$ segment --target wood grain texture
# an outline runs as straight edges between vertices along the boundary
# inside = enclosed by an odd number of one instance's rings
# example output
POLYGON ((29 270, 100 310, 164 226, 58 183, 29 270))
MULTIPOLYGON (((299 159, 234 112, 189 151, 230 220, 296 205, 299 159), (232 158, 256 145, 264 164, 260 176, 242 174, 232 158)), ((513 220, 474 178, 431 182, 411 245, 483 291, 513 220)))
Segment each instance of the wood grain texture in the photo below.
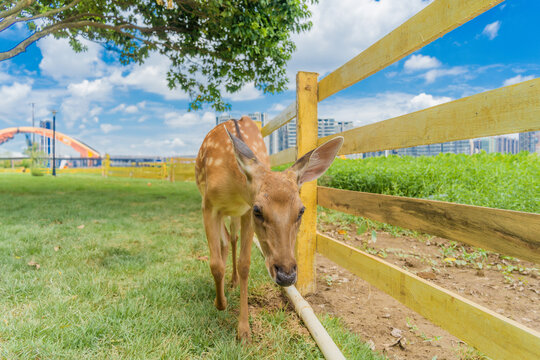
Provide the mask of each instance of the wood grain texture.
POLYGON ((414 230, 494 251, 501 254, 514 256, 521 259, 540 263, 540 214, 522 212, 428 200, 343 190, 324 187, 318 187, 318 204, 324 207, 414 230))
POLYGON ((380 40, 336 70, 331 73, 319 82, 319 102, 334 94, 362 80, 419 49, 503 1, 503 0, 436 0, 380 40))
POLYGON ((261 131, 263 137, 266 137, 279 128, 283 126, 296 117, 296 102, 291 104, 279 114, 264 126, 261 131))
MULTIPOLYGON (((296 241, 296 257, 298 268, 298 276, 296 286, 299 292, 303 295, 316 291, 315 264, 316 238, 317 214, 317 182, 315 180, 303 184, 300 193, 300 197, 305 208, 305 210, 296 241)), ((298 158, 312 150, 317 146, 318 132, 318 122, 317 109, 318 105, 317 96, 317 73, 299 72, 296 79, 297 89, 297 148, 298 158)))
POLYGON ((349 154, 405 148, 414 146, 447 142, 457 140, 521 132, 540 130, 540 77, 525 82, 489 91, 383 121, 349 130, 342 133, 329 136, 319 139, 319 145, 340 134, 346 139, 339 154, 349 154))
POLYGON ((457 337, 494 359, 508 360, 523 359, 540 359, 540 333, 492 311, 447 290, 418 277, 382 260, 322 234, 317 234, 317 251, 321 254, 370 283, 457 337))
POLYGON ((296 159, 296 154, 297 150, 294 146, 294 148, 289 148, 274 154, 270 155, 270 163, 272 167, 275 166, 281 165, 294 162, 296 159))

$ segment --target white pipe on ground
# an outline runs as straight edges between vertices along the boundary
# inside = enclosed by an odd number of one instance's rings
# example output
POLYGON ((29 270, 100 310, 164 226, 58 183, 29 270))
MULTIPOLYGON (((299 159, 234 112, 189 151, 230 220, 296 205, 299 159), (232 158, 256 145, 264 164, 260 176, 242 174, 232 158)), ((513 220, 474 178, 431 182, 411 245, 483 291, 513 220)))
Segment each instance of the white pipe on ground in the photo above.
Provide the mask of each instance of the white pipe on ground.
MULTIPOLYGON (((294 285, 288 287, 282 288, 285 293, 293 304, 296 311, 308 329, 324 356, 328 360, 347 360, 344 356, 328 333, 316 316, 312 308, 307 301, 303 298, 294 285)), ((254 238, 254 241, 260 251, 262 252, 260 245, 257 238, 254 238)))

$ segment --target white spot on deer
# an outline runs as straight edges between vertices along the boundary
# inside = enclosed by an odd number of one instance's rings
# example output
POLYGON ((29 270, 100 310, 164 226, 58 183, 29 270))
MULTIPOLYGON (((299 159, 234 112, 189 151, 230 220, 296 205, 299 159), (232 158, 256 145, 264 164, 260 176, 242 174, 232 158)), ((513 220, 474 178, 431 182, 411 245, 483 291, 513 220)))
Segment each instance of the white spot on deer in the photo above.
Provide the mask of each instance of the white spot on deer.
POLYGON ((219 158, 215 160, 214 165, 217 166, 221 165, 223 163, 223 159, 219 158))
POLYGON ((215 160, 211 157, 207 158, 206 161, 208 166, 212 166, 212 165, 214 161, 215 160))

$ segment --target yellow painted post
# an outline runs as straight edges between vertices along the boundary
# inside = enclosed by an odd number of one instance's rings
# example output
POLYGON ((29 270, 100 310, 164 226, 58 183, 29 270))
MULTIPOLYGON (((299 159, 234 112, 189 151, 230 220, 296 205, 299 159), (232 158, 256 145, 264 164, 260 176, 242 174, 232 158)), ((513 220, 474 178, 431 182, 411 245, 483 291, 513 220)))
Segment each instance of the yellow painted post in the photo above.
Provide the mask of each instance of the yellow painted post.
MULTIPOLYGON (((298 267, 298 274, 297 287, 302 295, 316 291, 315 265, 316 235, 317 203, 317 180, 303 184, 300 195, 301 199, 306 209, 301 224, 296 243, 296 256, 298 267)), ((316 147, 318 139, 318 123, 317 116, 318 94, 318 74, 309 72, 299 72, 296 79, 297 87, 297 156, 299 158, 316 147)))
POLYGON ((175 162, 173 157, 172 156, 169 160, 169 180, 170 182, 174 182, 175 181, 174 176, 174 162, 175 162))
POLYGON ((259 129, 260 132, 262 128, 262 124, 261 121, 254 121, 257 126, 259 129))
POLYGON ((167 161, 163 161, 161 165, 162 171, 162 177, 160 177, 164 180, 167 179, 167 161))
POLYGON ((105 158, 102 164, 102 176, 104 177, 108 177, 109 170, 110 166, 110 155, 108 154, 106 154, 105 158))

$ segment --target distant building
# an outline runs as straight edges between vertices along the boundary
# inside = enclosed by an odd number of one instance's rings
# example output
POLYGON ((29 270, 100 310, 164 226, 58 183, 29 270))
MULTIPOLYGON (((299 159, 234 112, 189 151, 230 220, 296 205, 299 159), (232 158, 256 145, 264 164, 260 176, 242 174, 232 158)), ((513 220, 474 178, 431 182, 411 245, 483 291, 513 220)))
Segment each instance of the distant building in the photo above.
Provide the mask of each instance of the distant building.
POLYGON ((216 116, 216 126, 233 118, 229 113, 226 113, 216 116))
MULTIPOLYGON (((43 152, 49 156, 52 152, 51 144, 51 139, 45 136, 41 136, 41 138, 39 144, 39 150, 43 152)), ((44 120, 39 123, 40 128, 51 129, 52 129, 52 121, 50 120, 44 120)))
POLYGON ((339 121, 337 122, 336 123, 336 132, 334 133, 338 133, 346 131, 352 129, 354 126, 352 121, 339 121))
POLYGON ((519 135, 519 151, 525 151, 533 153, 537 152, 538 146, 540 142, 540 131, 533 131, 535 132, 531 132, 521 133, 519 135))
POLYGON ((362 158, 388 155, 413 156, 434 156, 442 153, 465 154, 471 154, 478 153, 482 151, 489 153, 497 152, 515 154, 519 152, 519 147, 518 140, 507 136, 494 137, 466 140, 460 140, 449 142, 436 144, 422 145, 401 149, 397 149, 385 152, 381 151, 362 154, 362 158))
POLYGON ((247 115, 254 121, 260 121, 263 127, 267 122, 268 113, 267 115, 267 113, 254 112, 256 113, 251 113, 247 115))
MULTIPOLYGON (((294 119, 276 131, 277 135, 277 147, 275 152, 270 152, 270 154, 284 150, 296 146, 297 134, 297 128, 296 119, 294 119)), ((353 128, 353 121, 335 121, 335 119, 329 118, 325 119, 318 119, 318 136, 319 138, 331 135, 353 128)))

